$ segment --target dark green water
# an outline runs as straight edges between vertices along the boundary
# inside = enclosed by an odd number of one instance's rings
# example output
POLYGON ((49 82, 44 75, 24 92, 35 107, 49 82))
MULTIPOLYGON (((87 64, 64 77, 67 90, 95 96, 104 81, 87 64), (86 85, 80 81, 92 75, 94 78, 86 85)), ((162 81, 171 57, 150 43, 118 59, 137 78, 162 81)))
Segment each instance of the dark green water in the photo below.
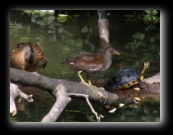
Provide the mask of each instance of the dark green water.
MULTIPOLYGON (((45 69, 42 74, 54 78, 65 79, 73 81, 79 81, 76 71, 72 69, 67 65, 59 64, 63 61, 84 51, 89 51, 100 52, 100 46, 98 34, 97 18, 96 14, 84 19, 77 20, 73 22, 63 24, 64 32, 63 34, 55 33, 49 33, 48 28, 45 27, 43 28, 39 25, 31 22, 29 17, 23 15, 19 12, 10 12, 10 50, 14 47, 16 43, 26 41, 33 41, 37 42, 47 57, 48 63, 45 69), (88 35, 81 33, 81 29, 86 25, 92 29, 92 34, 88 35), (88 42, 81 42, 85 40, 88 42)), ((160 43, 154 45, 142 46, 138 48, 136 54, 132 53, 132 50, 126 48, 126 44, 133 41, 132 35, 136 32, 141 32, 146 26, 142 23, 129 23, 125 22, 125 19, 120 19, 120 16, 124 14, 124 11, 113 11, 110 13, 117 14, 112 17, 109 17, 110 21, 110 41, 113 47, 117 49, 121 54, 116 60, 118 64, 113 64, 109 71, 101 80, 107 80, 110 74, 120 67, 128 67, 139 68, 141 64, 145 61, 150 61, 151 64, 149 68, 145 73, 145 77, 152 76, 160 71, 160 56, 158 55, 160 48, 160 43)), ((106 109, 98 104, 93 102, 96 111, 100 112, 106 117, 102 120, 105 122, 156 122, 160 121, 160 104, 152 103, 154 104, 147 104, 148 110, 147 112, 144 112, 144 108, 140 107, 136 109, 126 108, 119 109, 113 114, 108 113, 106 109)), ((29 103, 25 102, 18 105, 19 110, 16 116, 10 117, 10 121, 15 122, 39 122, 47 113, 51 107, 54 102, 54 100, 48 93, 44 92, 40 95, 41 90, 35 90, 33 96, 34 94, 35 103, 29 103)), ((57 121, 58 122, 87 122, 92 119, 92 114, 89 108, 86 104, 85 100, 79 99, 72 99, 72 101, 66 108, 57 121)), ((93 76, 92 81, 97 82, 97 77, 93 76)), ((57 31, 59 30, 57 27, 57 31)))

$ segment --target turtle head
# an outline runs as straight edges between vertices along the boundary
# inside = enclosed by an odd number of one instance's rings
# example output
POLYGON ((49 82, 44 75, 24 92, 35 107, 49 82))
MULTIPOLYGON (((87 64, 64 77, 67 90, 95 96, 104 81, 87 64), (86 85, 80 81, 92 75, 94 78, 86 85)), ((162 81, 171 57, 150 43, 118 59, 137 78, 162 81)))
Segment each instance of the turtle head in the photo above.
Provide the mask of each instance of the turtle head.
POLYGON ((143 66, 144 70, 148 68, 150 64, 148 61, 146 62, 144 62, 143 66))
POLYGON ((144 74, 145 70, 149 67, 150 63, 147 61, 148 62, 144 62, 141 69, 141 74, 140 72, 141 75, 144 74))

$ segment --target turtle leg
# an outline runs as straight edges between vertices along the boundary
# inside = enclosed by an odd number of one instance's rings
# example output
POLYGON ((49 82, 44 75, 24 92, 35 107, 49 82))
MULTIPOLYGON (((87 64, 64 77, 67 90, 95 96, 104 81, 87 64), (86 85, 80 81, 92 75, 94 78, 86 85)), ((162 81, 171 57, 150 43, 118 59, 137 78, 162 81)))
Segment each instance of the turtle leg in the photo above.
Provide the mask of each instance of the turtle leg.
POLYGON ((142 75, 141 75, 138 80, 139 82, 139 87, 142 89, 146 88, 145 87, 144 83, 140 82, 143 80, 144 76, 142 75))
POLYGON ((140 80, 139 82, 139 87, 142 89, 146 88, 145 87, 144 82, 143 84, 140 80))

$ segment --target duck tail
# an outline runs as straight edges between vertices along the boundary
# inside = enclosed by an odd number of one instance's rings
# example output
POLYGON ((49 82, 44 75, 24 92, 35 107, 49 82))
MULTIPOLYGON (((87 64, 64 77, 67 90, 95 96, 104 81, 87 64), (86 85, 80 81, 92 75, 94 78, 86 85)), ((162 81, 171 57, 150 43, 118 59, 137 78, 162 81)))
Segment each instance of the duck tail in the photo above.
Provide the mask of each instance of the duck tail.
POLYGON ((69 63, 69 59, 66 60, 61 62, 59 63, 61 64, 68 64, 69 63))

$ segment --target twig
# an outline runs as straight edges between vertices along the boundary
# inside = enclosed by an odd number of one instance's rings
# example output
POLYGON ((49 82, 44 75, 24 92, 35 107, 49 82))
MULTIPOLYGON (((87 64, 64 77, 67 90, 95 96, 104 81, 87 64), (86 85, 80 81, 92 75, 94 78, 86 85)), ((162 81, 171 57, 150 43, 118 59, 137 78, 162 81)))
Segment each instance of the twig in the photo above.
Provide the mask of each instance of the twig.
POLYGON ((15 99, 18 95, 19 96, 22 98, 23 98, 29 102, 33 102, 34 101, 32 97, 34 95, 28 95, 22 92, 17 84, 11 83, 10 81, 10 115, 11 113, 13 117, 15 114, 16 116, 17 112, 15 101, 15 99))
POLYGON ((90 102, 88 96, 89 98, 89 95, 83 94, 69 93, 68 92, 68 96, 74 96, 81 97, 85 97, 86 100, 88 105, 89 105, 90 108, 92 112, 96 117, 97 121, 100 122, 101 118, 105 117, 102 115, 98 115, 98 114, 94 109, 90 102))

